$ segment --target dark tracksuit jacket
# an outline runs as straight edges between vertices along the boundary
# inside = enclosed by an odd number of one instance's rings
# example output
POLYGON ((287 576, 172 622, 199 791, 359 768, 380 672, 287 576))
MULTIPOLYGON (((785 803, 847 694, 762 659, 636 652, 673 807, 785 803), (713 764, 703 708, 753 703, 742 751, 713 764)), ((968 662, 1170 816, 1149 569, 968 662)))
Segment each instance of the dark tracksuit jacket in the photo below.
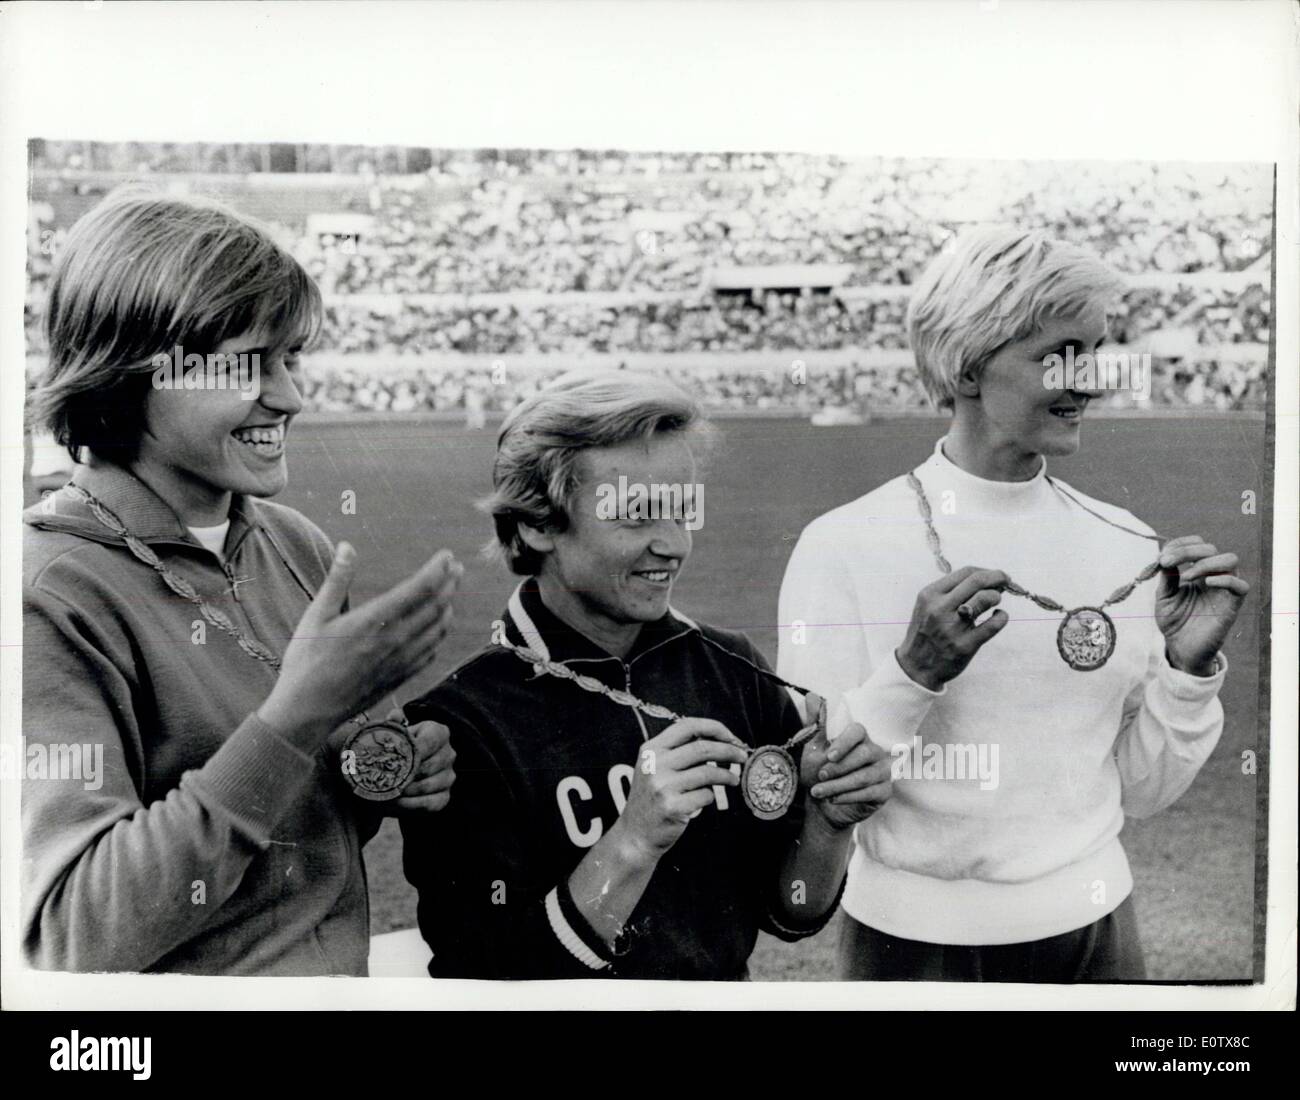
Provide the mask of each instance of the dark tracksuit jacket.
MULTIPOLYGON (((715 787, 715 802, 692 821, 676 844, 661 858, 614 955, 587 924, 568 895, 566 880, 588 850, 616 822, 630 788, 640 746, 670 725, 554 676, 538 676, 527 663, 501 646, 491 644, 405 710, 409 721, 437 720, 450 727, 458 774, 448 807, 438 815, 403 820, 405 873, 419 893, 418 924, 434 955, 429 968, 433 976, 499 978, 625 977, 675 979, 742 979, 760 928, 792 941, 823 927, 835 906, 793 927, 779 920, 778 870, 802 823, 801 798, 785 817, 767 823, 754 818, 736 787, 715 787)), ((744 636, 691 622, 674 611, 644 628, 625 661, 611 655, 549 613, 531 580, 517 588, 500 623, 507 639, 684 716, 715 718, 748 744, 783 743, 802 725, 797 707, 785 689, 704 641, 705 636, 765 667, 762 657, 744 636)))

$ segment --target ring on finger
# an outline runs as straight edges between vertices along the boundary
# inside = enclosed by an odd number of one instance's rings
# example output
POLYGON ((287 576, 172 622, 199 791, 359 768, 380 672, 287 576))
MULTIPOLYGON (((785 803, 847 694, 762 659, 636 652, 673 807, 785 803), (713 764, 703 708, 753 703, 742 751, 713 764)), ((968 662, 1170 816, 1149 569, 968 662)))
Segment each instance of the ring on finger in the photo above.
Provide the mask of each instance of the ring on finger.
POLYGON ((975 625, 975 614, 967 604, 963 603, 955 610, 958 616, 967 626, 972 627, 975 625))

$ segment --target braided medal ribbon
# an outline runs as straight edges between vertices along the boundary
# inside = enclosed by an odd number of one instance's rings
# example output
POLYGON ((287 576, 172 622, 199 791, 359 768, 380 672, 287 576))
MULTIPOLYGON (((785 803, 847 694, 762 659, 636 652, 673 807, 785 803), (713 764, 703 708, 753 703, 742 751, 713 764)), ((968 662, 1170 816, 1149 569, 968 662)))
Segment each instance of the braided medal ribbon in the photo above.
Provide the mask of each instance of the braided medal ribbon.
MULTIPOLYGON (((807 696, 812 720, 782 745, 746 746, 748 755, 741 772, 740 786, 743 799, 753 815, 763 821, 782 817, 794 803, 798 790, 798 769, 791 750, 825 729, 827 720, 825 701, 813 693, 803 692, 807 696)), ((501 634, 496 637, 497 643, 533 667, 536 673, 570 681, 585 691, 603 695, 619 705, 631 708, 651 717, 667 721, 680 721, 685 717, 666 707, 644 701, 627 691, 609 687, 597 678, 576 672, 565 664, 544 658, 531 649, 515 645, 501 634)), ((773 679, 780 679, 740 655, 718 646, 721 650, 773 679)), ((718 645, 702 635, 709 644, 718 645)))
MULTIPOLYGON (((404 721, 385 720, 372 723, 364 712, 348 720, 359 727, 349 735, 341 751, 342 773, 355 794, 369 801, 384 801, 398 798, 414 773, 418 761, 415 739, 404 721)), ((189 581, 170 570, 153 549, 129 531, 115 513, 91 494, 73 482, 64 486, 72 495, 86 504, 101 524, 123 541, 133 556, 156 572, 171 591, 196 607, 204 620, 232 638, 243 652, 279 673, 281 660, 259 641, 248 636, 220 609, 210 606, 189 581)))
MULTIPOLYGON (((1160 571, 1159 560, 1145 566, 1133 580, 1117 589, 1098 606, 1085 606, 1069 609, 1057 601, 1033 593, 1011 580, 1002 587, 1007 593, 1027 599, 1042 609, 1063 614, 1057 633, 1056 641, 1059 654, 1070 667, 1078 671, 1093 671, 1103 666, 1114 653, 1118 630, 1105 608, 1125 601, 1138 586, 1154 577, 1160 571)), ((952 567, 943 554, 940 540, 933 523, 931 507, 919 478, 913 470, 907 474, 907 480, 916 497, 919 510, 926 527, 927 542, 939 568, 945 574, 952 572, 952 567)), ((1130 534, 1159 541, 1159 536, 1146 535, 1114 523, 1080 503, 1048 477, 1048 482, 1059 493, 1099 519, 1130 534)), ((958 612, 967 623, 974 625, 964 606, 958 612)))

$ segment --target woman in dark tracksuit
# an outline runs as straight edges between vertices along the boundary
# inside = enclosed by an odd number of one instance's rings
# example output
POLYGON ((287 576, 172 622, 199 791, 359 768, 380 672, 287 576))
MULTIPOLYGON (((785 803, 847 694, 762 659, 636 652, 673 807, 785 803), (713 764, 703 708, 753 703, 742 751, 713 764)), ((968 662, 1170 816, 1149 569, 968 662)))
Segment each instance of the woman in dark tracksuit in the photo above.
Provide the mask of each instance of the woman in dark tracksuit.
POLYGON ((500 553, 523 578, 486 648, 406 711, 413 720, 433 719, 448 725, 458 757, 457 786, 443 815, 403 822, 405 873, 419 891, 420 926, 433 952, 431 974, 462 977, 743 979, 759 929, 793 940, 819 930, 832 912, 842 886, 852 827, 889 796, 888 762, 856 726, 830 749, 819 727, 808 728, 785 774, 755 747, 792 742, 805 727, 794 703, 744 636, 695 623, 672 608, 668 597, 693 543, 687 501, 704 499, 695 479, 694 449, 704 426, 694 402, 668 381, 625 372, 566 376, 519 406, 501 427, 490 504, 500 553), (611 486, 674 487, 678 507, 657 512, 605 508, 611 486), (756 786, 747 798, 740 789, 742 768, 753 757, 756 786))

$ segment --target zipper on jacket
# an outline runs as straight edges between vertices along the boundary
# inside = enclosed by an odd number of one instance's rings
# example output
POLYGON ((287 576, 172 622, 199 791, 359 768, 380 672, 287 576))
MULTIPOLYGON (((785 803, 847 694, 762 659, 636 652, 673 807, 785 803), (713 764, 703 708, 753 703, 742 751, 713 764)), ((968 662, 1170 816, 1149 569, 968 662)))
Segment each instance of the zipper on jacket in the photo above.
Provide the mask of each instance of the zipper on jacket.
MULTIPOLYGON (((238 591, 239 585, 250 579, 237 577, 233 564, 224 556, 217 555, 194 543, 186 542, 177 543, 192 548, 197 548, 218 560, 221 571, 228 584, 233 603, 242 609, 244 605, 238 591)), ((246 635, 269 651, 274 652, 259 636, 247 612, 242 610, 237 614, 233 614, 232 618, 246 635)), ((244 531, 236 547, 243 542, 243 537, 250 528, 244 531)))
POLYGON ((237 578, 229 562, 223 559, 221 565, 223 572, 227 579, 234 602, 240 603, 241 601, 238 591, 238 585, 243 581, 237 578))
POLYGON ((221 570, 228 583, 234 605, 240 609, 237 614, 232 607, 232 619, 238 622, 246 635, 271 652, 276 652, 261 639, 240 597, 238 589, 240 585, 247 582, 250 578, 237 576, 233 564, 223 556, 220 560, 221 570))

